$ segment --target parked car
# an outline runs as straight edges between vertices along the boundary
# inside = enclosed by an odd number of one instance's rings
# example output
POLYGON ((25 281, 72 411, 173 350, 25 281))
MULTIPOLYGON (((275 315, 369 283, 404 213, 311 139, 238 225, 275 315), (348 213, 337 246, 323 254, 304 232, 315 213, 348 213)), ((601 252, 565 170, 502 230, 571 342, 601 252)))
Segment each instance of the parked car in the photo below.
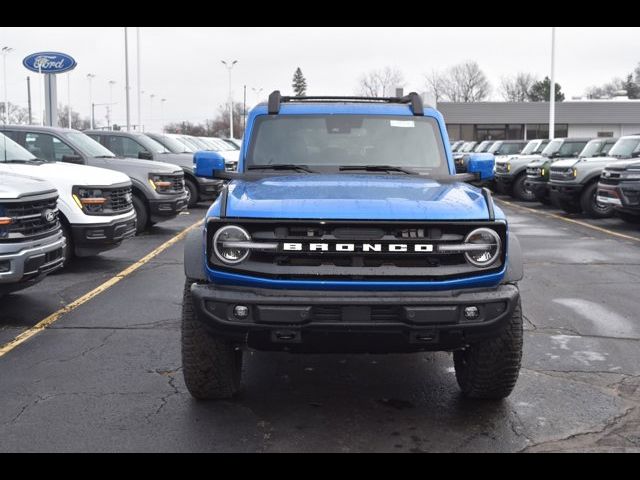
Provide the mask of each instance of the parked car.
POLYGON ((463 145, 464 145, 465 141, 461 140, 457 141, 455 141, 451 142, 450 149, 451 147, 451 152, 454 153, 463 145))
POLYGON ((139 158, 177 165, 182 168, 184 175, 184 182, 188 197, 188 206, 192 207, 199 201, 208 201, 216 198, 225 182, 218 180, 211 180, 198 178, 194 175, 193 160, 193 155, 184 153, 172 153, 161 144, 145 134, 134 132, 93 130, 84 132, 118 156, 139 158))
POLYGON ((46 180, 54 185, 59 195, 57 202, 62 230, 65 240, 65 266, 74 255, 79 257, 92 256, 104 251, 118 247, 124 240, 136 234, 136 213, 133 206, 132 182, 126 174, 106 169, 60 162, 54 162, 36 158, 33 154, 0 132, 0 145, 4 150, 0 156, 0 172, 20 174, 46 180))
POLYGON ((503 157, 520 154, 528 142, 524 140, 501 140, 493 143, 487 152, 493 154, 497 159, 503 157))
POLYGON ((544 139, 530 140, 519 154, 496 158, 495 182, 497 191, 511 195, 519 200, 527 201, 531 201, 535 200, 535 196, 531 190, 525 185, 527 165, 533 161, 541 158, 541 153, 548 144, 550 140, 544 139))
POLYGON ((478 144, 470 151, 464 152, 458 157, 454 157, 455 164, 457 173, 463 173, 467 172, 467 168, 468 160, 471 154, 487 153, 489 149, 495 141, 483 141, 478 144))
POLYGON ((544 204, 551 203, 548 186, 549 176, 549 168, 551 164, 563 159, 577 158, 579 154, 591 139, 589 138, 559 138, 550 141, 541 154, 541 158, 533 161, 527 165, 525 185, 533 194, 536 200, 544 204))
POLYGON ((586 215, 593 218, 605 218, 613 215, 613 207, 605 203, 600 203, 597 199, 598 180, 605 166, 619 158, 631 158, 622 154, 626 149, 627 141, 624 139, 632 137, 623 137, 616 151, 617 138, 602 138, 591 140, 580 153, 578 159, 570 159, 557 161, 550 166, 549 173, 549 187, 550 195, 556 197, 556 203, 564 210, 569 213, 577 213, 582 212, 586 215))
POLYGON ((146 135, 162 145, 164 147, 170 152, 174 154, 192 154, 194 151, 192 146, 180 140, 176 134, 162 133, 145 132, 145 136, 146 135))
POLYGON ((468 141, 461 145, 455 153, 453 153, 453 159, 455 163, 456 161, 464 156, 464 154, 472 152, 475 147, 478 143, 479 142, 473 141, 468 141))
POLYGON ((0 131, 27 149, 36 157, 52 162, 57 161, 92 166, 121 172, 129 176, 132 183, 133 203, 137 218, 137 233, 141 232, 151 225, 174 218, 188 206, 188 196, 184 187, 184 175, 182 169, 175 165, 134 158, 118 157, 102 145, 82 132, 70 129, 41 126, 16 126, 0 125, 0 131))
POLYGON ((229 137, 225 138, 222 138, 222 141, 223 140, 231 145, 236 147, 236 149, 240 150, 242 146, 242 139, 228 138, 229 137))
MULTIPOLYGON (((186 238, 184 259, 185 277, 182 314, 182 363, 185 385, 196 399, 232 398, 239 390, 244 348, 305 353, 332 352, 370 353, 452 351, 456 377, 464 395, 471 398, 500 399, 509 395, 517 380, 522 353, 523 320, 517 283, 523 276, 522 253, 503 212, 493 202, 490 192, 460 182, 472 174, 457 176, 449 150, 441 148, 446 127, 441 113, 427 107, 416 93, 372 107, 360 98, 325 98, 307 101, 281 96, 277 91, 250 112, 247 121, 249 151, 243 150, 238 172, 225 172, 224 158, 216 152, 196 152, 196 174, 228 179, 230 183, 211 207, 201 228, 195 230, 186 238)), ((493 161, 472 156, 467 169, 484 180, 492 177, 493 161)))
MULTIPOLYGON (((40 281, 48 274, 62 267, 64 260, 65 240, 60 227, 57 204, 58 194, 54 186, 43 180, 4 172, 0 172, 0 296, 26 288, 40 281)), ((0 141, 0 151, 4 157, 5 149, 0 141)))
POLYGON ((616 151, 612 148, 610 155, 616 154, 630 159, 617 161, 606 166, 601 175, 598 184, 597 197, 598 203, 612 205, 617 215, 627 222, 640 223, 640 160, 640 135, 631 137, 623 137, 625 142, 619 146, 616 144, 616 151))

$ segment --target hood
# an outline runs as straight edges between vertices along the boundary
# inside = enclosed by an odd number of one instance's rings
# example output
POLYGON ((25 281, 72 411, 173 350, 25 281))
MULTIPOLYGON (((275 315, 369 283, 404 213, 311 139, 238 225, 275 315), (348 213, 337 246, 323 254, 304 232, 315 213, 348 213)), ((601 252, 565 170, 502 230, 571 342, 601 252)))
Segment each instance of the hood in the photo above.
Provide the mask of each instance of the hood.
POLYGON ((484 220, 488 218, 488 209, 480 190, 465 183, 442 183, 426 178, 363 174, 309 175, 304 174, 268 177, 255 181, 237 180, 230 183, 227 204, 227 217, 300 219, 407 220, 484 220))
POLYGON ((172 173, 178 171, 182 171, 180 167, 171 165, 163 162, 145 160, 128 157, 117 157, 113 158, 91 158, 92 165, 113 170, 124 171, 133 170, 142 172, 157 173, 172 173))
POLYGON ((88 166, 57 162, 47 162, 39 164, 0 163, 0 171, 27 175, 41 179, 47 180, 54 184, 58 189, 60 185, 76 184, 74 185, 100 186, 105 186, 124 183, 130 183, 129 177, 123 173, 105 169, 88 166))
POLYGON ((554 170, 557 169, 565 169, 570 168, 579 163, 579 159, 575 158, 569 158, 571 159, 567 159, 559 160, 553 163, 553 166, 554 170))
POLYGON ((193 154, 189 153, 181 153, 177 154, 173 153, 162 153, 154 156, 154 160, 159 162, 173 164, 193 172, 193 154))
POLYGON ((537 157, 535 160, 528 162, 527 166, 530 167, 541 167, 549 163, 549 159, 545 157, 537 157))
POLYGON ((515 155, 507 156, 507 158, 504 162, 508 161, 514 164, 528 164, 534 161, 538 160, 542 158, 538 153, 534 155, 515 155))
POLYGON ((27 176, 14 174, 7 172, 0 172, 0 200, 5 199, 17 199, 22 197, 48 193, 57 191, 53 185, 43 180, 27 176))
POLYGON ((618 160, 613 159, 610 157, 606 157, 610 160, 606 164, 606 168, 611 168, 617 170, 625 170, 628 168, 640 169, 640 161, 636 158, 632 159, 618 160))

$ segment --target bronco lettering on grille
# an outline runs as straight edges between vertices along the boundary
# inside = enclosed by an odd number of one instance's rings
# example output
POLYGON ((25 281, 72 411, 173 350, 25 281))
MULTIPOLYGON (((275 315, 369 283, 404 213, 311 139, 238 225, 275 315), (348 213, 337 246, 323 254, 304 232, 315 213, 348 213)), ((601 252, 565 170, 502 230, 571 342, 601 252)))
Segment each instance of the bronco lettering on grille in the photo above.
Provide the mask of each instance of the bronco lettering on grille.
POLYGON ((387 244, 375 243, 337 243, 333 244, 329 243, 308 243, 286 242, 282 244, 281 250, 291 252, 352 252, 356 251, 369 252, 416 253, 429 253, 434 251, 434 246, 431 244, 407 244, 391 243, 387 244))

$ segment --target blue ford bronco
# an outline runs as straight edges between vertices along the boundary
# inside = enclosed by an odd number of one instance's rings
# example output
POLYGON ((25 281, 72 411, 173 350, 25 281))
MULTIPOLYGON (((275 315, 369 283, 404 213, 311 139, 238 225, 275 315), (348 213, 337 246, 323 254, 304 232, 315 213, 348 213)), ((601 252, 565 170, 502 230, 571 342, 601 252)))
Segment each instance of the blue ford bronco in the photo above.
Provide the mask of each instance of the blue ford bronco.
POLYGON ((517 283, 524 275, 519 242, 509 230, 504 213, 494 204, 490 192, 465 182, 492 179, 493 161, 482 156, 469 158, 467 173, 456 175, 444 119, 438 111, 425 106, 417 94, 394 98, 320 97, 283 97, 277 90, 249 113, 237 172, 226 172, 224 159, 214 151, 194 153, 196 175, 228 181, 206 214, 203 227, 187 236, 184 257, 186 278, 182 315, 182 356, 185 384, 196 399, 231 398, 239 391, 243 352, 247 348, 305 353, 387 353, 433 351, 452 351, 457 381, 465 397, 499 399, 510 395, 519 374, 523 343, 521 303, 517 283))

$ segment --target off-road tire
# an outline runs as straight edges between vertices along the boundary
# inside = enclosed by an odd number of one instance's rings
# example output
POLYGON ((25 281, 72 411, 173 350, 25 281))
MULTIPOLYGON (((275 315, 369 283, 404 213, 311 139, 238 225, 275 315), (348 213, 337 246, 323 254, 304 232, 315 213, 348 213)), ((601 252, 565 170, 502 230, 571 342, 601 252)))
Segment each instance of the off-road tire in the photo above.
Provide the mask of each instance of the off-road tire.
POLYGON ((242 350, 238 349, 232 344, 211 334, 202 323, 196 319, 192 295, 189 289, 194 280, 187 279, 184 287, 182 311, 182 330, 181 334, 183 375, 188 390, 193 397, 200 400, 229 399, 238 393, 240 386, 242 363, 242 350))
POLYGON ((188 208, 193 208, 198 202, 198 189, 195 183, 190 179, 185 179, 185 188, 189 194, 188 204, 188 208))
POLYGON ((68 225, 61 221, 61 228, 63 236, 66 241, 66 245, 63 251, 64 259, 62 266, 63 267, 57 271, 59 272, 68 267, 70 263, 75 256, 74 247, 71 231, 68 225))
POLYGON ((520 371, 523 343, 523 324, 521 306, 519 301, 511 316, 494 338, 473 344, 462 350, 454 352, 454 362, 456 378, 464 396, 474 399, 490 399, 497 400, 509 396, 515 385, 520 371))
POLYGON ((590 218, 608 218, 613 216, 614 212, 614 206, 598 204, 596 199, 597 195, 597 183, 592 183, 584 189, 580 197, 580 204, 583 212, 590 218))
POLYGON ((132 201, 136 215, 137 219, 136 224, 136 235, 140 234, 146 230, 148 226, 149 216, 145 202, 136 195, 133 195, 132 201))
POLYGON ((513 183, 511 187, 511 195, 515 198, 522 201, 532 202, 536 200, 534 193, 525 186, 526 172, 523 172, 517 176, 513 183))

